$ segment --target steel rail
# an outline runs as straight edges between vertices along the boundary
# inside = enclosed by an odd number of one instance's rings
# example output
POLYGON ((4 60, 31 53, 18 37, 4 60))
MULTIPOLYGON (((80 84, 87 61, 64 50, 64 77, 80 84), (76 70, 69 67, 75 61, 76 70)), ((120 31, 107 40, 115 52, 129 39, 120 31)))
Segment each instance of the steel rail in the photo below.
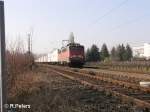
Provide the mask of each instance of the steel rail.
MULTIPOLYGON (((106 78, 94 76, 88 74, 76 72, 71 71, 67 69, 67 70, 63 68, 56 66, 49 66, 51 65, 47 66, 43 65, 44 68, 51 68, 53 70, 58 71, 64 74, 69 74, 69 76, 70 76, 76 79, 76 78, 80 78, 81 81, 79 82, 82 83, 87 82, 94 85, 94 89, 97 85, 97 87, 101 86, 104 90, 109 91, 111 93, 116 95, 117 92, 119 96, 121 93, 121 96, 125 95, 125 96, 121 98, 130 99, 131 99, 135 102, 138 101, 136 102, 141 102, 142 105, 144 101, 145 103, 143 104, 148 105, 148 103, 150 108, 150 90, 149 88, 145 88, 138 86, 134 84, 127 83, 122 81, 117 81, 113 79, 109 78, 106 78)), ((136 103, 139 105, 141 104, 136 103)))
POLYGON ((66 78, 70 79, 74 81, 76 81, 80 83, 93 89, 101 92, 103 91, 111 93, 112 95, 116 97, 116 96, 122 99, 122 101, 127 102, 132 100, 138 107, 142 107, 143 109, 143 107, 149 109, 150 109, 150 103, 140 100, 136 98, 134 98, 130 96, 125 95, 121 93, 115 92, 117 91, 113 91, 110 89, 105 89, 105 88, 101 86, 102 87, 99 86, 88 82, 80 79, 81 78, 76 78, 72 76, 62 73, 57 70, 54 70, 52 67, 52 71, 66 78))
POLYGON ((60 68, 56 67, 58 68, 54 67, 52 68, 59 70, 57 69, 62 70, 67 72, 74 73, 80 75, 81 75, 91 78, 98 80, 107 81, 105 82, 111 83, 117 85, 119 85, 123 87, 128 88, 139 90, 145 93, 149 93, 150 95, 150 89, 148 88, 142 87, 139 85, 134 84, 132 83, 121 81, 119 81, 115 79, 102 77, 100 75, 94 76, 92 75, 79 72, 74 72, 70 70, 62 69, 59 67, 60 68))

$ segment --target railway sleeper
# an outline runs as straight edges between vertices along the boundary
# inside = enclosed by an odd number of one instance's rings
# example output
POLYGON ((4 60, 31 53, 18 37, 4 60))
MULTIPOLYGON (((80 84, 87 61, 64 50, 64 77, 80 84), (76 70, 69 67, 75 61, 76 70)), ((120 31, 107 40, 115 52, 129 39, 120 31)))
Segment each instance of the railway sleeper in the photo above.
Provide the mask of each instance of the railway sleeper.
POLYGON ((86 81, 81 80, 81 79, 66 75, 62 73, 55 71, 56 72, 61 75, 72 80, 79 82, 84 85, 92 88, 93 89, 100 91, 104 91, 109 93, 109 91, 111 95, 112 94, 114 96, 118 97, 122 99, 122 101, 126 101, 124 102, 128 101, 127 102, 131 101, 131 103, 135 103, 137 106, 147 108, 145 109, 149 108, 150 110, 150 103, 137 99, 130 96, 125 95, 121 93, 115 92, 117 91, 113 91, 110 89, 106 89, 102 87, 100 87, 97 85, 90 83, 86 81))
MULTIPOLYGON (((87 74, 81 73, 78 72, 78 73, 68 70, 66 70, 67 72, 71 73, 75 73, 79 75, 86 76, 84 77, 89 77, 94 79, 99 80, 106 82, 112 83, 116 85, 119 85, 126 88, 131 89, 139 90, 147 93, 150 93, 150 89, 148 88, 141 87, 138 85, 132 84, 127 82, 119 81, 114 79, 101 77, 99 76, 95 76, 87 74)), ((60 69, 63 71, 64 71, 64 70, 60 69)), ((56 70, 58 69, 57 67, 56 70)))

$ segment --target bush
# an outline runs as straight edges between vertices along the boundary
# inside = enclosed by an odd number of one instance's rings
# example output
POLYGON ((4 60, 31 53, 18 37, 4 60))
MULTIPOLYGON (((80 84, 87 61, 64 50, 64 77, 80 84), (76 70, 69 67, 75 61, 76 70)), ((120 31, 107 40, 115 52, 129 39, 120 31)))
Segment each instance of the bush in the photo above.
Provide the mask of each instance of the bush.
POLYGON ((13 88, 15 84, 15 81, 18 75, 20 75, 24 72, 28 70, 33 63, 34 62, 34 58, 33 57, 30 53, 26 52, 25 52, 24 48, 23 44, 24 45, 22 41, 21 42, 19 38, 17 41, 10 43, 12 44, 7 45, 6 56, 6 71, 8 76, 7 85, 8 90, 9 92, 10 88, 13 88))

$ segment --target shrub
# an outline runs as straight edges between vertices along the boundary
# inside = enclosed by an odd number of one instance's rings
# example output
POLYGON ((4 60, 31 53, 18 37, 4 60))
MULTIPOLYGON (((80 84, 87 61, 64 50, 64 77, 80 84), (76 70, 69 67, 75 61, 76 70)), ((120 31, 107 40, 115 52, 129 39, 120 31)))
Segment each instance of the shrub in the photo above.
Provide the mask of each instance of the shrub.
POLYGON ((15 84, 15 81, 18 75, 20 75, 24 72, 28 70, 30 68, 34 61, 34 59, 31 53, 25 52, 24 47, 23 41, 22 41, 19 39, 6 46, 7 47, 6 50, 7 48, 6 53, 6 71, 8 76, 7 80, 8 78, 7 82, 8 94, 11 87, 12 88, 13 88, 15 84))

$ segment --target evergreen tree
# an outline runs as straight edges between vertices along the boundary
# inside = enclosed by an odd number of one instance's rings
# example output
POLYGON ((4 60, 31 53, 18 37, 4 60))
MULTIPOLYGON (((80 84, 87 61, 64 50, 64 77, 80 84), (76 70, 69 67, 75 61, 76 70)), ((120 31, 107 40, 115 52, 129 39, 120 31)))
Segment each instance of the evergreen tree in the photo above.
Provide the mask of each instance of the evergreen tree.
POLYGON ((100 56, 99 49, 96 45, 92 45, 90 49, 87 49, 86 56, 86 61, 100 61, 100 56))
POLYGON ((128 60, 128 53, 126 49, 123 44, 121 46, 120 44, 117 48, 117 60, 120 61, 124 61, 128 60))
POLYGON ((86 52, 86 61, 90 61, 91 60, 90 53, 90 49, 88 48, 86 52))
POLYGON ((114 47, 112 48, 111 53, 110 55, 109 54, 106 44, 103 44, 102 49, 101 47, 101 52, 99 52, 99 49, 96 45, 92 45, 90 49, 88 47, 86 54, 86 61, 99 61, 103 60, 103 61, 108 58, 108 57, 111 56, 111 60, 114 61, 127 61, 131 60, 132 56, 133 58, 132 51, 132 50, 129 44, 126 45, 126 48, 123 44, 121 45, 119 44, 116 48, 114 47))
POLYGON ((107 45, 105 43, 102 45, 101 52, 101 59, 104 60, 106 60, 104 59, 109 57, 109 52, 107 48, 107 45))
POLYGON ((116 60, 116 50, 114 46, 111 51, 111 60, 114 61, 116 60))
POLYGON ((132 50, 129 44, 127 44, 126 47, 127 59, 128 61, 131 60, 131 59, 133 56, 132 50))
POLYGON ((99 49, 96 45, 92 45, 90 52, 91 51, 90 53, 91 57, 91 61, 100 61, 100 56, 99 49))
POLYGON ((126 47, 122 44, 123 45, 118 45, 117 48, 113 47, 111 51, 111 59, 114 61, 128 61, 132 59, 130 58, 134 57, 132 55, 132 49, 131 48, 127 43, 126 47))
POLYGON ((121 61, 126 61, 127 59, 127 54, 125 46, 122 44, 121 47, 121 59, 120 57, 121 61))
POLYGON ((116 53, 116 57, 117 61, 121 61, 122 59, 122 46, 119 44, 117 47, 116 53))

